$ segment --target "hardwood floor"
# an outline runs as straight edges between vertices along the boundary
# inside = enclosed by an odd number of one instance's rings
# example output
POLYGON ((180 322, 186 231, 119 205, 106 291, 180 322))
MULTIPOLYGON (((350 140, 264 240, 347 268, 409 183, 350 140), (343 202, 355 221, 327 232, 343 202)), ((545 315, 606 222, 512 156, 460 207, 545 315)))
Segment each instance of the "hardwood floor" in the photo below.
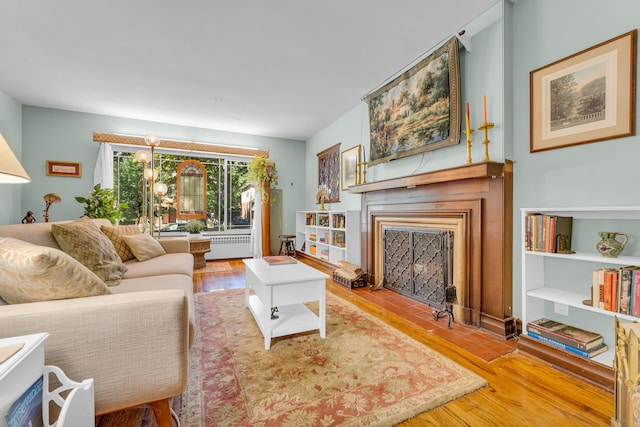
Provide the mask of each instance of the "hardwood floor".
MULTIPOLYGON (((429 426, 610 426, 613 413, 613 393, 558 370, 546 363, 516 350, 512 342, 497 338, 464 325, 454 325, 457 330, 455 336, 444 327, 436 327, 431 323, 412 322, 400 316, 403 312, 366 296, 368 289, 350 290, 330 280, 327 283, 327 290, 345 299, 484 378, 489 382, 489 386, 399 424, 404 427, 429 426), (478 337, 487 341, 489 346, 494 348, 493 355, 487 352, 478 337), (470 338, 462 340, 456 338, 465 333, 473 334, 474 343, 469 344, 470 338)), ((244 288, 244 266, 241 260, 208 261, 208 266, 225 263, 229 264, 218 271, 194 272, 194 288, 199 292, 209 292, 223 289, 244 288)))

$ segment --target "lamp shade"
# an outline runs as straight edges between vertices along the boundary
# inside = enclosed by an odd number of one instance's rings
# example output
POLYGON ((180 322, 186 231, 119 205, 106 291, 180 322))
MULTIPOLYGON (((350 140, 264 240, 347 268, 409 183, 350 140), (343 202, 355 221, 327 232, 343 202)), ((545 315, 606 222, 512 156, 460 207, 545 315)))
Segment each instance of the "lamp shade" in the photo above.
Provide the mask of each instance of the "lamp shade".
POLYGON ((156 134, 152 134, 150 133, 145 135, 144 139, 146 144, 150 146, 156 147, 160 145, 160 137, 156 134))
POLYGON ((155 193, 159 196, 162 196, 166 194, 168 190, 168 186, 166 184, 162 183, 155 183, 154 185, 154 189, 155 193))
POLYGON ((26 183, 32 181, 26 172, 6 141, 0 133, 0 183, 26 183))
POLYGON ((140 150, 135 153, 135 157, 140 163, 145 164, 149 162, 151 158, 151 156, 150 152, 142 150, 140 150))

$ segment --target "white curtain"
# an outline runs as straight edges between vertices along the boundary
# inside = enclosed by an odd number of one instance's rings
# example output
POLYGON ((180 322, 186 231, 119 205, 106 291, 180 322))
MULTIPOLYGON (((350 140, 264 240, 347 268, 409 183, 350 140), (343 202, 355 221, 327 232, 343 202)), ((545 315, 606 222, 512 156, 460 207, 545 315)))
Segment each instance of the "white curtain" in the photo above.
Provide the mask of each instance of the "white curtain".
POLYGON ((254 258, 261 258, 263 254, 262 253, 262 231, 261 227, 262 197, 262 190, 256 190, 254 198, 254 214, 253 223, 251 231, 251 251, 254 258))
POLYGON ((113 188, 113 149, 111 144, 105 143, 101 143, 94 171, 94 186, 100 184, 102 188, 113 188))

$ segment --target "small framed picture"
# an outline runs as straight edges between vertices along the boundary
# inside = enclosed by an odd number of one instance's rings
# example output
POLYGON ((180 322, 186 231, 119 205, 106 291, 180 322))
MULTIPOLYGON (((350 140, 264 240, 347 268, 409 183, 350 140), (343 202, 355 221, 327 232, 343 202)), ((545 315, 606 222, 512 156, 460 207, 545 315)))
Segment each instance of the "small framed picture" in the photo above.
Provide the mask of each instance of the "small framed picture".
POLYGON ((530 152, 534 152, 634 135, 636 58, 637 29, 530 72, 530 136, 530 152))
POLYGON ((357 165, 360 161, 361 146, 359 145, 346 150, 341 153, 341 184, 342 190, 348 190, 349 187, 354 185, 359 184, 357 169, 357 165))
POLYGON ((59 176, 80 178, 82 175, 82 168, 81 163, 77 162, 68 162, 62 161, 46 160, 46 176, 59 176))

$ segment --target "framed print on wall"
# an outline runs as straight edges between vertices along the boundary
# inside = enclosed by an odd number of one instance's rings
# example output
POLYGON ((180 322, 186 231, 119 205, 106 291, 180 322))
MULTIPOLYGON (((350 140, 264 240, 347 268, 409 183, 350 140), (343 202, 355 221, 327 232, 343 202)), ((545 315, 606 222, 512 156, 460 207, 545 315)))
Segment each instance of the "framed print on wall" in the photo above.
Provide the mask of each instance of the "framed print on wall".
POLYGON ((460 143, 460 100, 458 46, 457 37, 452 38, 428 56, 381 88, 366 96, 369 113, 370 141, 370 151, 369 166, 412 155, 460 143))
POLYGON ((634 135, 636 57, 637 29, 530 72, 530 152, 534 152, 634 135))
POLYGON ((70 162, 47 160, 46 163, 46 176, 59 176, 80 178, 82 171, 81 163, 77 162, 70 162))
POLYGON ((341 157, 341 178, 342 190, 348 190, 348 187, 359 184, 359 177, 357 171, 357 166, 360 161, 361 146, 359 145, 342 152, 341 157))
POLYGON ((330 193, 324 202, 329 203, 340 201, 340 150, 341 144, 339 143, 326 149, 321 152, 317 153, 318 161, 318 185, 326 185, 330 192, 330 193))

